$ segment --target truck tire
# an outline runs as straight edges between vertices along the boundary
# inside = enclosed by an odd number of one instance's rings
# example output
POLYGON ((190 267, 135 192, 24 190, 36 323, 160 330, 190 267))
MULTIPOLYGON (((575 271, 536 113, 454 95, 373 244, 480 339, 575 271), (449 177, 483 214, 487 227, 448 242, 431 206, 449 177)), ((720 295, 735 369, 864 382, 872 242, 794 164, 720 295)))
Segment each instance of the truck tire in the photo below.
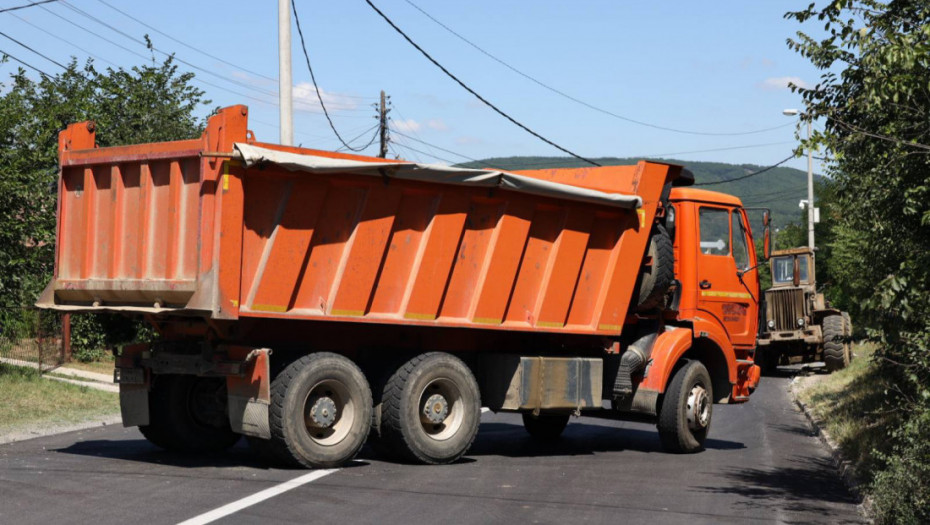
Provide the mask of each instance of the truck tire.
POLYGON ((636 311, 641 312, 651 310, 660 306, 674 278, 674 255, 672 239, 662 225, 657 225, 650 238, 646 256, 652 260, 651 266, 643 266, 636 289, 637 293, 636 311))
POLYGON ((851 340, 853 329, 849 313, 844 311, 842 314, 844 322, 844 333, 847 339, 848 344, 846 345, 848 346, 849 362, 850 362, 854 359, 855 355, 852 351, 852 345, 851 340))
POLYGON ((702 450, 711 424, 713 400, 712 382, 707 370, 701 362, 694 360, 685 360, 673 375, 662 400, 657 425, 663 447, 670 452, 679 453, 694 453, 702 450))
POLYGON ((241 436, 232 431, 228 420, 226 382, 224 378, 202 377, 191 375, 160 374, 154 376, 149 398, 149 424, 138 427, 144 437, 156 446, 173 452, 190 453, 211 453, 224 451, 238 442, 241 436))
POLYGON ((844 369, 849 365, 850 357, 850 353, 849 344, 845 337, 845 323, 842 315, 833 314, 825 316, 822 323, 823 335, 823 359, 828 371, 832 372, 844 369))
POLYGON ((372 397, 367 380, 359 368, 346 357, 331 353, 321 352, 305 356, 293 362, 276 376, 271 385, 271 404, 269 408, 271 440, 256 447, 266 457, 281 460, 285 465, 313 468, 330 468, 340 466, 354 457, 365 443, 371 424, 372 397))
POLYGON ((478 384, 468 366, 458 358, 446 353, 432 352, 419 355, 403 364, 388 380, 383 391, 380 427, 380 438, 398 459, 427 464, 446 464, 456 461, 467 452, 476 437, 480 421, 480 394, 478 384))
POLYGON ((569 421, 570 415, 566 414, 542 414, 535 416, 530 413, 522 413, 524 428, 532 438, 542 441, 549 441, 557 439, 562 433, 566 427, 569 421))

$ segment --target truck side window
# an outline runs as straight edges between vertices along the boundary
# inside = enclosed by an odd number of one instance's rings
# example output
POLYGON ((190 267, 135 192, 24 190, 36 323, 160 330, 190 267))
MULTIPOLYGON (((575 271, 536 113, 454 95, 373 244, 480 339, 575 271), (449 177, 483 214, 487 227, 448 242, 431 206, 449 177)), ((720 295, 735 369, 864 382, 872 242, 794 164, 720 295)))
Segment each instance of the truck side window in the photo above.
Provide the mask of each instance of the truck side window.
POLYGON ((730 255, 730 228, 729 211, 721 208, 701 207, 699 212, 700 228, 700 247, 703 254, 708 255, 730 255))
POLYGON ((741 214, 735 211, 731 216, 733 243, 733 255, 736 263, 737 269, 742 270, 748 269, 750 265, 749 248, 747 242, 746 233, 742 221, 741 214))

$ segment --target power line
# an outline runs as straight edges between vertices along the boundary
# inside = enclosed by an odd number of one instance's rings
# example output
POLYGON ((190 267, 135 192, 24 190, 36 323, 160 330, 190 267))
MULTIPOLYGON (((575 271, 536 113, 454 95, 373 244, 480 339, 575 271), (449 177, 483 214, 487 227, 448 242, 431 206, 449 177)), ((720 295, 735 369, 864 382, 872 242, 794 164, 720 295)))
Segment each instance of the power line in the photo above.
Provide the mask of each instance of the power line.
POLYGON ((794 124, 792 123, 755 130, 739 132, 706 132, 685 130, 657 125, 633 119, 613 112, 577 98, 549 85, 522 71, 492 54, 452 29, 409 0, 404 0, 410 5, 434 22, 473 48, 512 71, 549 91, 588 108, 614 118, 639 125, 661 130, 683 134, 711 136, 731 136, 755 134, 780 129, 794 124))
POLYGON ((450 164, 455 164, 455 162, 445 158, 437 156, 433 154, 419 150, 408 145, 398 142, 396 144, 401 147, 410 150, 414 152, 419 153, 450 164))
POLYGON ((296 25, 301 43, 302 49, 315 91, 321 107, 330 127, 336 136, 346 149, 351 151, 360 152, 365 148, 356 149, 345 141, 339 133, 335 126, 325 105, 316 80, 311 64, 300 22, 299 16, 297 12, 295 0, 291 0, 292 9, 294 13, 296 25))
POLYGON ((42 70, 0 49, 0 54, 4 55, 25 66, 36 71, 47 78, 51 78, 51 75, 47 74, 42 70))
POLYGON ((689 154, 724 151, 742 149, 790 144, 796 143, 793 141, 780 141, 782 142, 777 142, 727 147, 710 149, 686 151, 667 153, 662 153, 643 155, 641 157, 650 158, 655 158, 665 156, 689 154))
MULTIPOLYGON (((110 44, 144 60, 150 60, 146 56, 103 36, 96 32, 68 18, 62 16, 44 7, 39 6, 44 10, 50 14, 110 44)), ((235 90, 203 79, 199 77, 194 77, 191 81, 215 88, 229 93, 265 104, 276 106, 277 102, 273 100, 268 100, 244 93, 235 90)), ((318 114, 320 112, 312 109, 305 103, 301 103, 305 106, 303 110, 312 113, 318 114)), ((110 61, 96 55, 88 53, 88 55, 102 61, 115 65, 110 61)), ((69 41, 59 37, 55 37, 79 49, 81 49, 69 41)), ((368 118, 352 115, 347 115, 343 118, 368 118)))
POLYGON ((67 66, 66 66, 55 60, 37 51, 31 47, 21 42, 1 31, 0 30, 0 35, 10 40, 24 48, 41 57, 57 65, 62 68, 68 70, 67 66))
POLYGON ((34 2, 24 5, 16 6, 8 8, 0 9, 0 13, 4 13, 14 11, 44 4, 58 1, 60 0, 41 0, 43 1, 34 2))
POLYGON ((60 4, 77 13, 139 44, 148 47, 150 44, 153 50, 167 57, 172 56, 179 62, 204 73, 215 77, 221 80, 235 84, 250 90, 274 97, 276 93, 259 88, 219 74, 182 59, 175 54, 166 52, 151 44, 137 38, 71 4, 65 0, 59 0, 60 4))
MULTIPOLYGON (((356 151, 362 151, 366 149, 372 145, 376 141, 379 136, 377 130, 381 129, 380 128, 380 124, 376 124, 361 133, 354 138, 349 140, 349 144, 350 143, 354 142, 361 138, 365 135, 373 131, 376 131, 371 138, 367 144, 356 151)), ((341 147, 335 151, 338 152, 345 147, 341 147)))
POLYGON ((83 48, 65 39, 60 36, 37 25, 15 14, 11 13, 10 14, 24 23, 42 32, 83 52, 89 56, 116 67, 118 65, 106 59, 98 56, 83 48))
POLYGON ((777 167, 796 157, 793 154, 775 164, 769 166, 757 171, 738 177, 718 181, 692 184, 694 186, 701 186, 714 185, 743 180, 766 172, 777 167))
POLYGON ((522 129, 546 143, 578 159, 599 167, 600 164, 579 155, 567 149, 544 137, 516 120, 480 95, 443 66, 417 44, 389 18, 369 0, 365 0, 368 5, 392 27, 397 32, 431 62, 462 87, 486 105, 505 118, 522 129))
POLYGON ((186 43, 158 29, 118 8, 103 0, 97 0, 101 3, 110 8, 163 36, 196 52, 230 66, 241 71, 273 81, 278 80, 276 79, 248 69, 219 57, 206 52, 199 48, 186 43))

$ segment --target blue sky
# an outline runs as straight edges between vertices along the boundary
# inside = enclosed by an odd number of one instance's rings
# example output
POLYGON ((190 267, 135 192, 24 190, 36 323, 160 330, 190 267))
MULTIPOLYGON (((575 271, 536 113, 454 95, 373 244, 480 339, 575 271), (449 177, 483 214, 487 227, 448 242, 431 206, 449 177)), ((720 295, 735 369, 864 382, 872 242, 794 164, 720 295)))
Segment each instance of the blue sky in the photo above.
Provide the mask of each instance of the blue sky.
MULTIPOLYGON (((461 1, 411 0, 415 5, 497 57, 555 89, 622 116, 660 126, 711 133, 732 133, 784 126, 761 134, 708 136, 668 132, 609 117, 552 93, 497 63, 430 20, 405 0, 373 0, 384 12, 441 63, 491 101, 540 134, 584 156, 670 156, 682 159, 768 165, 787 157, 795 145, 794 119, 781 115, 782 108, 800 106, 800 97, 786 89, 788 79, 815 85, 820 73, 784 44, 800 27, 782 17, 785 11, 804 7, 808 2, 682 2, 477 0, 461 1)), ((296 0, 316 77, 341 135, 366 143, 375 122, 371 106, 382 88, 391 96, 393 126, 404 134, 472 158, 517 155, 562 155, 559 151, 534 138, 479 103, 412 48, 361 0, 296 0)), ((157 47, 214 74, 194 70, 201 79, 234 92, 200 84, 215 105, 248 104, 251 109, 251 126, 260 141, 277 142, 277 1, 105 1, 176 39, 171 39, 122 15, 99 0, 68 0, 69 4, 139 39, 148 33, 157 47), (239 66, 235 68, 183 45, 183 43, 239 66)), ((139 64, 148 51, 141 45, 59 3, 0 14, 1 30, 61 63, 73 55, 85 60, 89 53, 123 67, 139 64), (64 18, 133 51, 115 46, 58 17, 64 18)), ((296 104, 295 141, 310 148, 336 149, 339 145, 319 111, 295 28, 293 50, 296 104)), ((395 134, 394 151, 415 161, 466 160, 395 134)), ((61 70, 55 65, 0 36, 0 49, 51 73, 61 70)), ((0 66, 0 78, 7 78, 16 66, 11 62, 0 66)), ((0 9, 25 4, 27 0, 0 0, 0 9)), ((806 169, 805 159, 794 159, 786 165, 806 169)))

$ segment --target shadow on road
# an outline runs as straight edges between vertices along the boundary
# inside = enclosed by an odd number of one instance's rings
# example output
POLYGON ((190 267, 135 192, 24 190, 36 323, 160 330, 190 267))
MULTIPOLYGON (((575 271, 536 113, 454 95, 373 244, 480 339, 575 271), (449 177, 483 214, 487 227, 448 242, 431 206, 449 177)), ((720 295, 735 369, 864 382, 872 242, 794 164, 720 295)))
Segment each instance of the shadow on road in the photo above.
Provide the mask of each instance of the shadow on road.
MULTIPOLYGON (((464 461, 475 461, 466 459, 484 456, 530 457, 587 455, 598 453, 628 451, 664 453, 656 431, 579 423, 570 424, 560 439, 548 442, 531 439, 520 424, 494 422, 482 424, 475 442, 464 461)), ((243 467, 261 469, 278 469, 280 465, 270 465, 248 447, 244 440, 230 450, 222 453, 189 455, 169 452, 160 449, 143 439, 122 440, 95 440, 81 441, 53 451, 60 453, 89 456, 185 468, 204 468, 243 467)), ((744 443, 710 438, 705 443, 706 448, 712 450, 746 449, 744 443)), ((360 459, 385 459, 371 447, 366 446, 359 455, 360 459)), ((363 462, 356 461, 352 466, 364 466, 363 462)))
MULTIPOLYGON (((483 423, 478 436, 468 456, 497 455, 511 457, 560 456, 569 455, 583 455, 607 452, 634 451, 652 453, 665 453, 661 446, 657 431, 580 423, 571 423, 560 438, 552 442, 538 441, 530 438, 521 424, 495 423, 483 423)), ((743 443, 719 439, 710 438, 704 443, 707 449, 726 450, 746 448, 743 443)))
POLYGON ((120 440, 97 440, 79 441, 67 447, 53 450, 55 452, 85 456, 90 456, 187 468, 218 467, 246 467, 264 469, 270 468, 259 458, 241 440, 238 445, 223 453, 189 455, 165 451, 156 447, 144 439, 122 439, 120 440))
MULTIPOLYGON (((721 475, 727 481, 715 486, 697 487, 702 492, 718 494, 734 494, 742 496, 746 499, 738 504, 762 510, 767 513, 781 510, 791 512, 831 515, 834 510, 833 504, 856 505, 860 501, 843 484, 837 476, 835 469, 829 460, 806 457, 793 457, 788 466, 768 468, 726 468, 721 475)), ((830 521, 834 523, 861 523, 859 516, 846 518, 845 522, 842 517, 833 515, 830 521)))

